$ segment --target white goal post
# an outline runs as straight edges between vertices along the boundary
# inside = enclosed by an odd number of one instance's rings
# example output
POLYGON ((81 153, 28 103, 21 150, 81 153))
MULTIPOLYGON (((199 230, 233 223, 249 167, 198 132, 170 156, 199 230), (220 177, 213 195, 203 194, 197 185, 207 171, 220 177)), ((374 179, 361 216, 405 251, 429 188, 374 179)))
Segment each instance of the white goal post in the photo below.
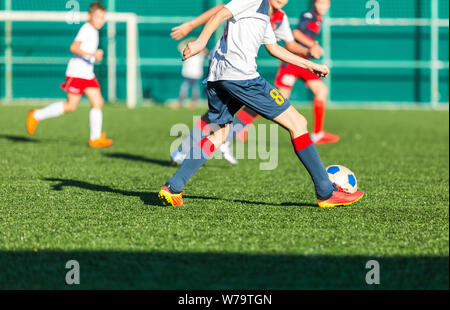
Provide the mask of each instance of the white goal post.
MULTIPOLYGON (((136 14, 132 13, 106 13, 106 22, 121 22, 126 23, 126 32, 127 52, 126 59, 127 75, 126 79, 127 101, 127 105, 130 109, 135 107, 138 99, 138 28, 138 18, 136 14)), ((68 22, 73 23, 74 14, 66 12, 38 11, 0 11, 0 21, 9 22, 68 22)), ((12 88, 12 82, 7 79, 12 79, 12 75, 7 73, 12 70, 12 66, 13 58, 10 52, 5 55, 6 72, 5 81, 8 88, 12 88)), ((87 21, 88 16, 87 12, 81 12, 75 15, 77 22, 87 21)))

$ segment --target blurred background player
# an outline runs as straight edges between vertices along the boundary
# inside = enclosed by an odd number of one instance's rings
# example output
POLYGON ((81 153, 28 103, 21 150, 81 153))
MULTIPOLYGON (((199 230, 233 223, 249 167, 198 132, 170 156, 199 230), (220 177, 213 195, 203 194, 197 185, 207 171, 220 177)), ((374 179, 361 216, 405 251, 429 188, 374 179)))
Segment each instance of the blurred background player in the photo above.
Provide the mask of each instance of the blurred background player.
MULTIPOLYGON (((270 21, 277 40, 284 42, 286 49, 293 53, 308 56, 315 58, 320 58, 322 50, 316 43, 309 47, 298 44, 294 39, 287 15, 282 9, 288 2, 288 0, 269 0, 270 10, 270 21)), ((245 142, 245 134, 247 126, 259 118, 258 113, 246 106, 238 112, 231 126, 229 136, 226 142, 220 146, 219 150, 223 153, 224 159, 234 165, 238 163, 233 154, 231 147, 234 137, 237 136, 245 142)), ((190 147, 194 141, 194 136, 200 137, 201 133, 195 135, 195 130, 200 130, 205 134, 209 133, 207 113, 197 123, 189 136, 183 141, 179 148, 171 154, 172 161, 177 164, 181 164, 189 151, 190 147)), ((219 5, 204 13, 195 19, 172 29, 171 37, 175 39, 179 40, 188 34, 197 27, 205 23, 216 13, 225 6, 219 5)))
MULTIPOLYGON (((199 84, 203 76, 203 64, 206 57, 208 53, 208 51, 205 47, 204 51, 185 61, 182 66, 182 73, 183 81, 180 88, 179 99, 172 107, 174 109, 179 109, 183 105, 184 101, 188 98, 189 90, 192 90, 191 96, 191 100, 189 105, 191 109, 195 108, 200 97, 200 89, 199 84)), ((189 42, 195 41, 196 38, 192 37, 185 40, 178 45, 178 49, 181 54, 189 42)))
MULTIPOLYGON (((299 78, 303 80, 305 84, 312 92, 314 96, 313 106, 314 118, 313 132, 311 138, 315 144, 334 143, 339 141, 339 137, 323 130, 325 115, 325 106, 328 94, 328 89, 320 77, 304 69, 282 62, 276 77, 275 84, 286 98, 289 98, 296 81, 299 78)), ((313 8, 301 14, 297 27, 293 32, 296 41, 300 44, 306 47, 311 47, 317 45, 316 37, 320 34, 323 16, 330 9, 330 0, 313 0, 313 8)), ((321 57, 323 53, 323 50, 319 47, 321 57)), ((298 56, 304 57, 302 54, 298 56)))
POLYGON ((97 148, 111 146, 114 142, 106 137, 105 133, 102 133, 102 126, 103 116, 102 109, 104 101, 101 93, 100 86, 94 73, 94 63, 102 61, 104 52, 98 48, 99 42, 99 31, 103 26, 105 22, 105 16, 106 10, 104 6, 98 2, 93 2, 89 8, 88 15, 88 22, 82 26, 69 50, 74 54, 68 64, 66 72, 66 81, 60 86, 67 94, 67 101, 54 103, 42 109, 35 109, 29 112, 26 127, 29 134, 33 135, 39 122, 46 119, 58 117, 66 113, 75 111, 83 94, 88 98, 92 105, 90 112, 90 135, 89 146, 97 148))

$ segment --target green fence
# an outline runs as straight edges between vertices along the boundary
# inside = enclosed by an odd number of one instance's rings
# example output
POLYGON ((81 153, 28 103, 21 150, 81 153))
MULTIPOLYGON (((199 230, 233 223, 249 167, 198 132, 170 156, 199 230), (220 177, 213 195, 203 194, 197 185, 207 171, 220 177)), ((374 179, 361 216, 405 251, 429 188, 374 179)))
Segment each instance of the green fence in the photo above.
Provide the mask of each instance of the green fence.
MULTIPOLYGON (((448 72, 448 0, 438 0, 438 17, 443 23, 438 29, 438 41, 434 43, 432 26, 387 26, 373 25, 351 26, 329 24, 324 27, 325 35, 321 41, 328 48, 324 61, 332 66, 332 75, 328 82, 331 88, 331 101, 341 105, 368 104, 408 104, 429 105, 433 100, 432 90, 436 89, 435 98, 440 104, 449 105, 448 72), (432 86, 433 73, 438 75, 437 85, 432 86), (437 49, 439 59, 433 59, 433 46, 437 49), (431 70, 433 65, 438 66, 435 71, 431 70)), ((64 80, 65 63, 70 57, 69 47, 80 25, 71 25, 61 22, 12 22, 11 43, 7 42, 7 24, 0 21, 0 99, 7 97, 6 51, 10 48, 14 60, 12 70, 11 95, 13 99, 26 98, 52 98, 65 96, 58 86, 64 80), (48 63, 32 61, 46 56, 48 63)), ((167 1, 151 0, 103 0, 104 5, 117 12, 133 12, 139 16, 139 37, 140 77, 143 98, 163 102, 177 97, 180 83, 181 62, 176 42, 170 39, 170 29, 179 23, 164 19, 174 17, 176 21, 199 14, 220 2, 216 0, 171 0, 167 1), (157 16, 161 22, 154 21, 157 16)), ((409 20, 429 20, 433 18, 432 0, 379 0, 380 19, 409 20)), ((116 37, 116 97, 120 100, 126 99, 126 33, 124 24, 117 24, 116 37)), ((328 20, 335 21, 340 18, 350 22, 349 18, 364 19, 370 8, 366 8, 367 0, 333 0, 328 20)), ((67 0, 0 0, 0 10, 5 10, 10 4, 12 10, 37 10, 66 11, 67 0)), ((274 79, 279 63, 270 57, 262 47, 258 60, 260 74, 270 81, 274 79)), ((285 9, 292 21, 292 29, 301 12, 309 8, 310 0, 290 0, 285 9)), ((105 98, 109 95, 108 67, 106 61, 96 66, 96 73, 102 85, 105 98)), ((301 82, 296 84, 291 101, 308 102, 312 97, 301 82)), ((101 32, 101 48, 108 52, 107 24, 101 32)), ((86 11, 91 1, 79 0, 81 11, 86 11)), ((212 39, 208 47, 215 45, 212 39)))

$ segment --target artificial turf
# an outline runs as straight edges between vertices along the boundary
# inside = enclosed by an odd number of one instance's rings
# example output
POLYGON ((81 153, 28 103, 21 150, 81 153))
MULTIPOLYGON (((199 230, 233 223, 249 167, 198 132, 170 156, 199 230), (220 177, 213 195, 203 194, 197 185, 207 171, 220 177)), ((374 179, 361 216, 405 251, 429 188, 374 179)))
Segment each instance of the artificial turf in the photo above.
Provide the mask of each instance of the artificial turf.
MULTIPOLYGON (((28 106, 0 106, 0 289, 256 289, 449 289, 449 112, 430 111, 328 110, 325 129, 341 136, 338 144, 318 146, 323 163, 345 165, 356 173, 360 189, 367 195, 354 206, 326 209, 318 209, 309 175, 295 156, 288 134, 279 129, 278 168, 265 172, 259 169, 262 159, 242 159, 236 168, 219 159, 210 160, 186 186, 185 207, 162 207, 157 198, 158 191, 177 169, 169 160, 169 148, 174 139, 169 133, 173 124, 182 123, 192 126, 192 116, 203 113, 202 109, 172 111, 161 106, 128 110, 122 106, 106 106, 104 114, 104 129, 116 144, 109 149, 90 149, 87 145, 89 132, 87 107, 81 107, 75 113, 40 123, 35 136, 27 136, 24 127, 28 106), (78 260, 81 268, 81 285, 74 287, 65 285, 66 262, 72 259, 78 260), (380 262, 381 285, 366 285, 366 262, 373 259, 380 262)), ((304 114, 311 120, 311 111, 305 108, 304 114)))

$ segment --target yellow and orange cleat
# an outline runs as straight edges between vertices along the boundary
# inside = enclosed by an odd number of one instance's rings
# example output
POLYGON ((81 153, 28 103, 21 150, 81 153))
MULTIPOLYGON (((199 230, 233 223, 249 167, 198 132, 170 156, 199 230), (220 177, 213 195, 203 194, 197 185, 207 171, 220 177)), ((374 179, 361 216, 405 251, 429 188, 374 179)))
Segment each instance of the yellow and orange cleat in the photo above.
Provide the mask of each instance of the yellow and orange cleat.
POLYGON ((106 134, 104 133, 103 132, 101 136, 99 139, 93 140, 90 139, 89 142, 89 146, 93 148, 97 148, 108 147, 112 145, 113 145, 113 140, 109 139, 106 138, 106 134))
POLYGON ((320 131, 320 132, 312 134, 311 137, 312 141, 317 145, 329 143, 335 143, 339 141, 340 140, 339 136, 332 134, 329 133, 325 131, 320 131))
POLYGON ((31 135, 33 135, 39 122, 36 118, 35 120, 34 113, 38 110, 36 109, 32 110, 31 109, 28 113, 28 116, 26 124, 26 128, 27 132, 31 135))
POLYGON ((163 186, 160 191, 158 195, 158 197, 164 205, 171 206, 184 206, 183 202, 182 197, 184 193, 175 194, 171 193, 167 186, 163 186))
POLYGON ((354 193, 349 193, 339 190, 338 190, 333 193, 333 196, 326 200, 318 200, 318 203, 319 207, 326 208, 331 207, 342 206, 346 206, 354 203, 358 201, 364 196, 364 192, 360 191, 358 191, 354 193))

